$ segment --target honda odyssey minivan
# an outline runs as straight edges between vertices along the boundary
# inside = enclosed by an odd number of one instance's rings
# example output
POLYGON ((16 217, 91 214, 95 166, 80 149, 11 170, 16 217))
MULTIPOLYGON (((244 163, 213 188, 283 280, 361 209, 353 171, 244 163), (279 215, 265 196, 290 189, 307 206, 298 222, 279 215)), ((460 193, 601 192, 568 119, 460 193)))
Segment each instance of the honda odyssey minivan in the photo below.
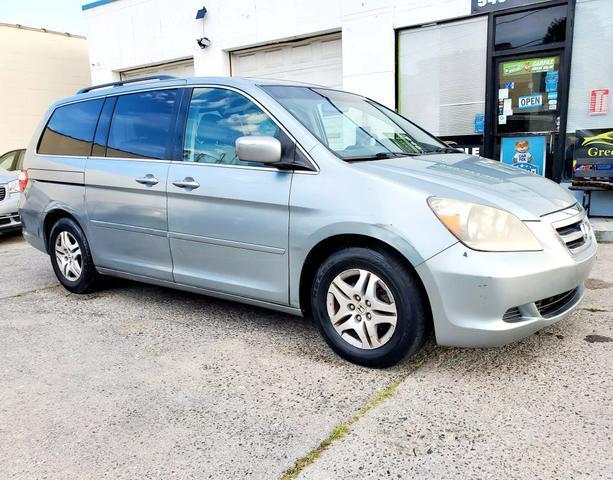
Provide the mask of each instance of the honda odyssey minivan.
POLYGON ((530 334, 567 316, 580 303, 597 246, 584 210, 564 188, 542 177, 452 149, 399 114, 368 98, 338 90, 285 81, 232 78, 178 78, 156 77, 88 87, 50 107, 28 148, 21 180, 20 212, 25 236, 34 247, 48 253, 59 281, 69 292, 90 292, 101 275, 122 277, 252 304, 293 314, 311 315, 329 346, 346 359, 367 366, 388 366, 417 351, 432 330, 439 345, 480 347, 502 345, 530 334))

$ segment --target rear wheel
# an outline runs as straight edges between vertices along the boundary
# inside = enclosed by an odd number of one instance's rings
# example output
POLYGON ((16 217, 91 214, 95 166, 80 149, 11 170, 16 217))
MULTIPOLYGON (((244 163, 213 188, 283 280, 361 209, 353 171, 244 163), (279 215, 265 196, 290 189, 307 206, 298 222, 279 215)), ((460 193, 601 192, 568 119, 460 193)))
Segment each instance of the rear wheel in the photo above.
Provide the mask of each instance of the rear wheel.
POLYGON ((94 266, 88 243, 83 232, 76 222, 68 218, 62 218, 53 225, 49 238, 49 246, 51 261, 56 276, 62 285, 72 293, 86 293, 92 290, 99 276, 94 266))
POLYGON ((313 316, 321 333, 334 351, 351 362, 372 367, 384 367, 393 365, 419 349, 427 337, 428 320, 423 296, 414 276, 396 256, 387 252, 358 247, 352 247, 335 252, 320 266, 312 286, 311 299, 313 316))

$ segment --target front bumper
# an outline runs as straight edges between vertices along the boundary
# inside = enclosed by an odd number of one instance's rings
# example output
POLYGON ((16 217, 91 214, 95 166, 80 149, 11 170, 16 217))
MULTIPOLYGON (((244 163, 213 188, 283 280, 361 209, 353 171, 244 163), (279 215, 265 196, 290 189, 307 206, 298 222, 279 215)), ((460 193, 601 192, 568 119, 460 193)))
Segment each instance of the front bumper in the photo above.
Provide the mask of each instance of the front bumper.
POLYGON ((3 232, 11 230, 17 230, 21 228, 21 222, 18 209, 19 194, 12 193, 0 202, 0 232, 3 232))
POLYGON ((589 231, 585 245, 577 252, 571 253, 550 222, 544 217, 544 221, 528 223, 543 245, 543 251, 533 252, 480 252, 472 250, 458 243, 438 254, 419 266, 417 270, 425 286, 431 304, 437 343, 441 345, 468 347, 486 347, 506 344, 529 335, 568 316, 579 304, 585 293, 584 281, 588 278, 597 248, 593 232, 589 231))

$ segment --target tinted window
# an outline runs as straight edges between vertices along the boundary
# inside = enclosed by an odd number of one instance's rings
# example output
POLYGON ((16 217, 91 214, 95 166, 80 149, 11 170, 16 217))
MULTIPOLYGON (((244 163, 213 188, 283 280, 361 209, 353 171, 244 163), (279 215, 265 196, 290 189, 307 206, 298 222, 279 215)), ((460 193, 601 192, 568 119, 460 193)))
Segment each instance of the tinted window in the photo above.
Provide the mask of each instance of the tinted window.
POLYGON ((280 131, 274 122, 256 105, 245 96, 229 90, 213 88, 194 89, 189 110, 185 137, 184 160, 191 162, 219 164, 237 164, 244 165, 255 164, 251 162, 240 162, 236 154, 235 145, 236 139, 242 136, 254 135, 271 136, 280 139, 280 131))
POLYGON ((565 41, 567 5, 561 5, 554 7, 500 16, 496 17, 495 42, 495 50, 526 47, 565 41))
POLYGON ((93 143, 91 156, 104 157, 106 154, 106 144, 108 136, 111 118, 117 97, 108 97, 105 101, 99 118, 93 143))
POLYGON ((170 142, 171 132, 174 122, 174 114, 177 94, 177 90, 160 90, 119 96, 115 106, 108 137, 106 157, 115 157, 165 159, 170 142))
POLYGON ((104 99, 98 99, 71 104, 60 107, 55 110, 43 132, 38 148, 38 153, 56 155, 85 156, 90 155, 92 142, 98 118, 104 99))

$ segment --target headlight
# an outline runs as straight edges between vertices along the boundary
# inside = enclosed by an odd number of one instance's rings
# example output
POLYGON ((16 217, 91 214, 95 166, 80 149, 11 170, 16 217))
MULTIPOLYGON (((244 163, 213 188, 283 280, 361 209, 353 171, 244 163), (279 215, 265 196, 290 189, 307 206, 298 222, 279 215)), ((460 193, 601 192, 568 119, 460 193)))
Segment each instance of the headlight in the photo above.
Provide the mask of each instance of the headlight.
POLYGON ((15 180, 9 183, 8 184, 8 192, 11 193, 20 193, 19 180, 15 180))
POLYGON ((445 198, 429 197, 428 204, 438 218, 453 235, 461 242, 471 249, 482 251, 533 251, 542 250, 542 246, 525 224, 519 219, 507 211, 483 205, 445 198))

